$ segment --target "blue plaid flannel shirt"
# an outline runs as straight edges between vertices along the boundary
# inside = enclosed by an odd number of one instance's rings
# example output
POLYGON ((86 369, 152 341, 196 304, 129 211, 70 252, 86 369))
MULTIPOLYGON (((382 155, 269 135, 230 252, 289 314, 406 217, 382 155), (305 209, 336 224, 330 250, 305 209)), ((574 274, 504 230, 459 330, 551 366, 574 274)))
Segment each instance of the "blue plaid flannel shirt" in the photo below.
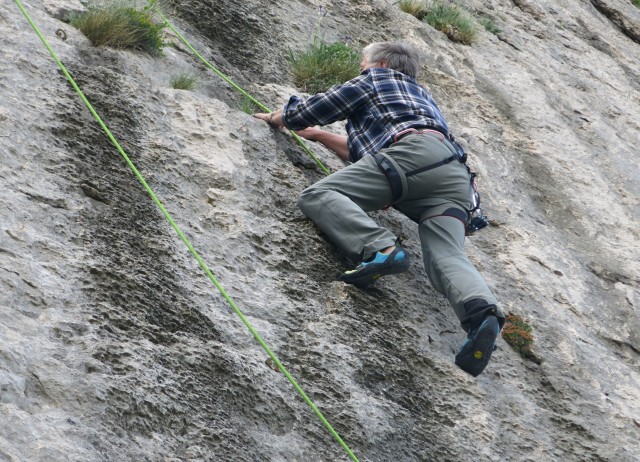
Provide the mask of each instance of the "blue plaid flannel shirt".
POLYGON ((395 70, 384 68, 373 68, 365 70, 357 77, 341 85, 335 86, 323 93, 319 93, 304 100, 293 95, 284 106, 283 119, 285 126, 293 130, 299 130, 316 125, 326 125, 339 120, 347 119, 347 130, 350 159, 353 163, 368 154, 376 154, 379 150, 389 146, 397 133, 412 127, 431 128, 440 131, 449 137, 449 129, 439 109, 429 92, 418 84, 416 80, 395 70))

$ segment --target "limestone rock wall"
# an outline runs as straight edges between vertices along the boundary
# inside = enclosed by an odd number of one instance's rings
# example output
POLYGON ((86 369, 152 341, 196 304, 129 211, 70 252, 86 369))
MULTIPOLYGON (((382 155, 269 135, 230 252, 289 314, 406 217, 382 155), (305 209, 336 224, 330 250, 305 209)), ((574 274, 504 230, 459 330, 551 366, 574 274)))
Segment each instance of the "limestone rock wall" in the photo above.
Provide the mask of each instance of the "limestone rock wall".
MULTIPOLYGON (((455 367, 452 355, 465 336, 445 300, 431 288, 423 270, 415 225, 393 211, 373 215, 403 237, 414 262, 408 274, 384 279, 365 292, 334 281, 350 264, 296 208, 297 193, 324 175, 286 133, 276 132, 240 110, 241 96, 199 62, 169 31, 164 56, 154 59, 141 53, 93 47, 81 33, 60 20, 66 12, 86 8, 73 0, 32 0, 25 7, 137 167, 231 297, 361 461, 640 461, 640 279, 638 147, 640 143, 640 10, 626 0, 468 1, 467 9, 494 19, 501 33, 482 32, 474 46, 455 45, 441 33, 401 11, 392 0, 264 1, 191 0, 165 6, 166 14, 201 53, 273 109, 295 92, 286 58, 289 49, 302 50, 318 28, 329 41, 348 36, 358 47, 375 40, 409 40, 425 55, 421 80, 431 91, 471 156, 492 226, 467 241, 468 252, 508 312, 524 316, 534 326, 536 362, 524 360, 502 340, 487 371, 475 380, 455 367), (170 89, 171 75, 192 71, 202 78, 194 92, 170 89), (318 25, 318 6, 329 12, 318 25)), ((0 461, 348 461, 346 454, 281 373, 269 365, 266 354, 206 276, 69 85, 14 3, 6 1, 0 15, 0 461)), ((333 171, 343 166, 331 153, 310 142, 315 154, 333 171)))

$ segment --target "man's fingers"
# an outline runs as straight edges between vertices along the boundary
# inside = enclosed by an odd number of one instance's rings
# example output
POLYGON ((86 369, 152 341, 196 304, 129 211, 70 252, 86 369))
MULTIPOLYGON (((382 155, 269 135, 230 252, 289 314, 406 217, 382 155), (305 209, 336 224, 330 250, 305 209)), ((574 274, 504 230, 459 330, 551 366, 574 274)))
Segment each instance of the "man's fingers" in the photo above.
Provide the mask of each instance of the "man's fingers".
POLYGON ((255 113, 254 112, 253 117, 264 121, 268 123, 272 128, 278 128, 281 126, 276 123, 272 117, 272 113, 255 113))

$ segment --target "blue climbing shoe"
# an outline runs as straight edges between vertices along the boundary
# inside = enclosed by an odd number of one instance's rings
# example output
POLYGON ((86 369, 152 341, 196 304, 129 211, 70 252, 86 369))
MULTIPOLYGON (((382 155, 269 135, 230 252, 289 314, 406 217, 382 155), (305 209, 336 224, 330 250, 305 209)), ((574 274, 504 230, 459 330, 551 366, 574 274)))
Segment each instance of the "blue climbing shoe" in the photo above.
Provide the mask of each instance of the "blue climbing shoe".
POLYGON ((373 257, 361 263, 353 270, 347 271, 341 274, 338 279, 348 284, 352 284, 360 288, 365 288, 371 285, 379 278, 386 275, 402 273, 408 270, 410 265, 408 254, 399 246, 395 246, 394 250, 388 254, 383 254, 377 251, 373 257))
POLYGON ((458 352, 455 357, 455 362, 461 369, 475 377, 482 373, 488 363, 495 348, 495 342, 500 330, 499 322, 496 316, 488 315, 479 326, 469 332, 467 339, 458 352))

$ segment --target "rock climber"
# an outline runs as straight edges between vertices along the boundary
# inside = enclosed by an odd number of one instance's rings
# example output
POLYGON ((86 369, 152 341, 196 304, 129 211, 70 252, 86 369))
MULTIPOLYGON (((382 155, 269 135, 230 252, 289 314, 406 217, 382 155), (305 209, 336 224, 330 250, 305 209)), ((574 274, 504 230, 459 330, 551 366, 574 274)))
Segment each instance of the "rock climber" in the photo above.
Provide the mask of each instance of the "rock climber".
POLYGON ((393 233, 378 224, 366 213, 386 208, 391 205, 418 224, 425 270, 434 288, 445 296, 453 307, 467 338, 455 356, 455 364, 473 376, 481 374, 489 362, 505 318, 486 282, 464 253, 464 242, 472 195, 470 173, 462 157, 464 153, 452 135, 442 114, 429 92, 416 81, 420 65, 418 49, 405 42, 377 42, 364 47, 360 75, 349 81, 307 98, 291 96, 283 108, 274 112, 253 114, 274 127, 285 127, 295 131, 303 138, 321 143, 351 164, 312 185, 301 193, 298 204, 303 213, 317 225, 338 248, 362 262, 354 269, 345 272, 337 279, 364 289, 382 276, 406 272, 410 265, 409 256, 393 233), (347 119, 345 136, 316 127, 347 119))

